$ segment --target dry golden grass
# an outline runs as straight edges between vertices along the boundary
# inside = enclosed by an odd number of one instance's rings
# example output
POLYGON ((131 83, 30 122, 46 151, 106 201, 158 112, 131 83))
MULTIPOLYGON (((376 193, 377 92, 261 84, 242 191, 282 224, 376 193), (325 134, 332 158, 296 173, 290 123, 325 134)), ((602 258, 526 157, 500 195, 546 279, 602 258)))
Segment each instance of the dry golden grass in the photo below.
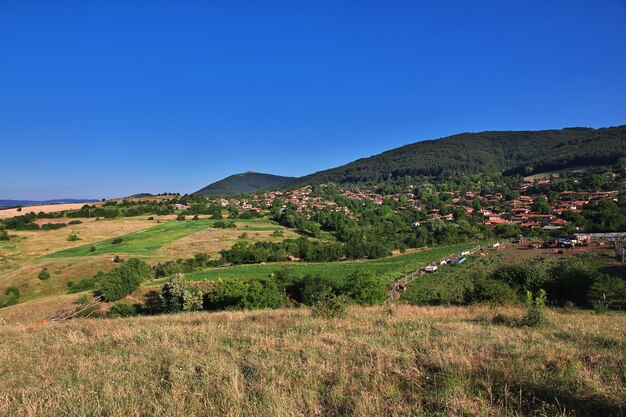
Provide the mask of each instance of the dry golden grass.
MULTIPOLYGON (((153 221, 149 221, 132 218, 124 218, 122 219, 104 219, 97 221, 94 219, 81 219, 81 224, 73 225, 60 229, 45 231, 11 231, 10 235, 17 235, 23 238, 19 241, 14 243, 18 253, 24 258, 37 257, 62 250, 108 239, 151 227, 157 224, 153 221), (77 234, 81 239, 77 241, 68 241, 67 237, 72 232, 77 234)), ((73 219, 59 219, 66 223, 73 219)))
POLYGON ((213 257, 218 256, 221 250, 228 249, 239 240, 239 238, 243 233, 247 233, 247 241, 253 243, 258 241, 273 242, 278 242, 288 238, 299 238, 298 234, 286 228, 283 228, 283 237, 272 237, 273 231, 253 231, 225 229, 209 229, 198 232, 177 240, 161 248, 158 252, 161 257, 174 259, 178 258, 191 257, 197 253, 206 253, 213 257))
POLYGON ((551 325, 536 330, 495 323, 518 319, 524 312, 515 308, 492 309, 478 306, 464 308, 396 306, 391 316, 382 308, 352 308, 346 320, 328 320, 312 317, 307 309, 227 313, 200 313, 112 320, 82 320, 26 330, 16 325, 0 325, 0 415, 15 416, 89 415, 94 416, 274 416, 329 415, 381 416, 386 415, 546 415, 624 415, 626 392, 624 361, 626 315, 620 314, 598 315, 588 312, 550 312, 551 325))
MULTIPOLYGON (((19 237, 8 242, 0 242, 0 295, 8 286, 17 286, 24 297, 30 297, 66 292, 68 281, 76 281, 91 276, 100 270, 106 271, 116 265, 111 262, 113 255, 94 256, 86 258, 56 259, 42 259, 41 256, 61 250, 96 242, 154 226, 156 222, 132 218, 109 220, 81 219, 82 223, 55 230, 43 231, 11 231, 10 234, 19 237), (38 279, 37 275, 43 267, 47 267, 52 276, 50 280, 44 282, 38 279), (77 241, 67 241, 69 233, 75 233, 81 238, 77 241)), ((53 219, 57 222, 67 222, 72 219, 53 219)), ((44 222, 53 222, 50 218, 44 222)))
POLYGON ((32 212, 38 213, 41 212, 48 213, 52 213, 69 210, 77 210, 81 208, 85 203, 74 203, 70 204, 53 204, 34 206, 23 207, 19 212, 17 208, 0 210, 0 219, 4 219, 25 214, 25 213, 32 212))

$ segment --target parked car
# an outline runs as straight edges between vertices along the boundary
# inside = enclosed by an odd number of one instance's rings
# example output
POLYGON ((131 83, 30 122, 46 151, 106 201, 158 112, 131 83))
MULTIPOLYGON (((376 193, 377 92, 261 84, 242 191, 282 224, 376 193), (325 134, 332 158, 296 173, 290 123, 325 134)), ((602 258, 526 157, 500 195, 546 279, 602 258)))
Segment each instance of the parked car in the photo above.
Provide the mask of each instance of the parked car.
POLYGON ((563 237, 558 237, 560 238, 556 238, 554 242, 555 242, 556 246, 560 248, 573 248, 574 244, 570 239, 563 237))

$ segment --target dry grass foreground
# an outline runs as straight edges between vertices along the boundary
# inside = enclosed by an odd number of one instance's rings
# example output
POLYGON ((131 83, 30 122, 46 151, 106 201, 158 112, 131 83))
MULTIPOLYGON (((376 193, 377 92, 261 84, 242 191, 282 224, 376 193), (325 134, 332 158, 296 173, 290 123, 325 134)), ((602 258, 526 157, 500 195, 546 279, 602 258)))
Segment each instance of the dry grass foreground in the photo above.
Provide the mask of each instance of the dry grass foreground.
POLYGON ((126 319, 82 320, 27 330, 14 325, 0 325, 0 415, 7 416, 157 416, 263 416, 342 415, 369 416, 392 415, 594 415, 624 415, 626 390, 624 359, 626 315, 620 314, 596 315, 590 312, 550 312, 551 324, 543 328, 519 328, 507 323, 521 317, 524 311, 514 308, 491 309, 487 307, 422 307, 396 306, 391 314, 381 308, 352 308, 348 319, 326 320, 310 316, 309 310, 284 310, 253 312, 198 313, 126 319))

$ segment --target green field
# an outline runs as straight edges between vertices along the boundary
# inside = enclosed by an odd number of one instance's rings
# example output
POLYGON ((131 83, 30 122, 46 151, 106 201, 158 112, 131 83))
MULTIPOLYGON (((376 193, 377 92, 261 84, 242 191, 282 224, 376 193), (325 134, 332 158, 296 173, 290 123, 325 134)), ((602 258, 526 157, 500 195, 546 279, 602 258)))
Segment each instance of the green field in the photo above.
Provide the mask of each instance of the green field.
MULTIPOLYGON (((167 244, 189 235, 207 228, 219 221, 232 221, 228 219, 224 220, 203 219, 190 221, 169 221, 146 229, 94 243, 59 251, 43 257, 53 259, 58 258, 92 256, 104 254, 124 253, 141 256, 155 256, 155 251, 167 244), (121 244, 112 244, 113 239, 120 237, 124 240, 121 244), (96 251, 90 251, 91 246, 96 246, 96 251)), ((237 224, 237 228, 227 230, 239 230, 243 232, 281 230, 281 226, 274 226, 271 222, 252 219, 232 219, 237 224)))
POLYGON ((341 279, 358 270, 368 270, 381 277, 387 282, 391 282, 402 276, 439 259, 468 249, 478 245, 475 243, 464 243, 443 247, 433 248, 410 254, 373 260, 314 263, 274 263, 262 265, 245 265, 211 269, 196 273, 186 274, 187 279, 197 281, 237 278, 251 278, 268 276, 272 273, 282 269, 289 268, 295 273, 302 276, 313 274, 320 274, 341 279))
POLYGON ((90 244, 64 250, 50 254, 45 256, 45 258, 57 258, 87 256, 91 256, 104 254, 123 253, 148 256, 154 254, 154 251, 167 244, 188 235, 204 229, 215 223, 215 220, 199 220, 195 221, 169 221, 146 229, 120 236, 124 241, 119 244, 112 244, 113 238, 90 244), (90 251, 91 246, 96 246, 96 251, 90 251))

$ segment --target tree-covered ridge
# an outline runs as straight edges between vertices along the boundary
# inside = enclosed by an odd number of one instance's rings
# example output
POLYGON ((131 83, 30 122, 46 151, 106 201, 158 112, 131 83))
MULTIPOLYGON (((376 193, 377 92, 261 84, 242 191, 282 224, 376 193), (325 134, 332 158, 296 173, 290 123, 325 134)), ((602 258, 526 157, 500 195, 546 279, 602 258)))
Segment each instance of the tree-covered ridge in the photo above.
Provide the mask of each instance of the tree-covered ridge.
POLYGON ((435 140, 420 141, 367 158, 360 159, 340 167, 322 171, 281 184, 281 188, 332 182, 338 183, 379 182, 392 178, 407 176, 433 176, 443 178, 451 178, 456 175, 463 174, 502 172, 506 175, 531 174, 584 165, 602 165, 611 164, 621 157, 626 156, 626 125, 599 129, 585 128, 570 128, 559 130, 529 131, 491 131, 476 133, 465 133, 435 140))
POLYGON ((269 174, 250 172, 246 172, 230 176, 209 185, 193 193, 193 195, 202 196, 227 196, 255 192, 268 187, 274 186, 285 181, 293 179, 292 177, 287 177, 269 174))

